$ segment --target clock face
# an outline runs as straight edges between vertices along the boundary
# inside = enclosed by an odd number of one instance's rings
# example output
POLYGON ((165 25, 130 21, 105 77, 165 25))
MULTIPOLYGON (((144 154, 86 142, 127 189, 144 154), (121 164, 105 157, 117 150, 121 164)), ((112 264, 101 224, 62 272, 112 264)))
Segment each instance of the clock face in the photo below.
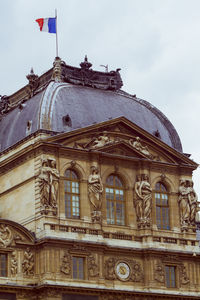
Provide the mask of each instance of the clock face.
POLYGON ((119 279, 123 280, 127 280, 130 274, 130 267, 128 266, 129 265, 123 262, 119 262, 116 266, 115 270, 117 275, 119 278, 119 279))

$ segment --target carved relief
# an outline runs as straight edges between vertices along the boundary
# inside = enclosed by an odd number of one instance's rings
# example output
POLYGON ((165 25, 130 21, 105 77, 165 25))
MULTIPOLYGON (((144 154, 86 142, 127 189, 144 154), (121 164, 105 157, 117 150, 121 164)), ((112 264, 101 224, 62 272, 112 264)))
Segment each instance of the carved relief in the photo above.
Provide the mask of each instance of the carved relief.
POLYGON ((125 281, 130 281, 139 282, 143 281, 144 276, 141 264, 137 261, 133 260, 120 260, 110 257, 105 262, 105 278, 109 280, 113 280, 117 278, 120 280, 125 281))
POLYGON ((115 259, 113 258, 108 258, 105 263, 105 278, 109 280, 114 280, 116 278, 115 271, 115 259))
POLYGON ((103 190, 103 186, 101 178, 99 172, 98 168, 94 166, 92 166, 91 169, 91 174, 89 175, 88 182, 88 194, 90 202, 92 205, 93 210, 92 215, 92 221, 95 222, 100 222, 101 220, 101 212, 102 198, 101 200, 103 190))
POLYGON ((88 274, 90 279, 90 277, 92 278, 97 277, 99 275, 99 271, 98 264, 97 264, 94 256, 92 255, 88 257, 88 274))
POLYGON ((14 276, 16 275, 18 270, 17 263, 17 255, 16 251, 13 251, 11 255, 11 261, 10 265, 11 275, 14 276))
POLYGON ((179 191, 179 195, 178 199, 180 215, 180 220, 182 231, 187 231, 189 226, 195 226, 195 219, 197 211, 197 204, 198 204, 197 200, 198 200, 196 192, 194 190, 193 185, 193 181, 191 180, 180 180, 179 191))
POLYGON ((135 206, 136 213, 138 226, 140 228, 150 227, 151 214, 152 204, 152 189, 149 182, 148 175, 144 174, 140 175, 138 175, 136 180, 135 187, 136 198, 134 202, 135 206))
POLYGON ((142 281, 144 276, 142 268, 140 263, 135 261, 133 261, 132 266, 132 273, 131 277, 132 281, 136 282, 140 282, 142 281))
POLYGON ((155 267, 154 274, 154 279, 159 282, 162 283, 166 282, 165 281, 165 276, 164 267, 161 263, 157 263, 155 267))
POLYGON ((57 214, 57 197, 58 193, 59 177, 59 173, 56 167, 56 163, 55 159, 51 158, 44 158, 42 161, 42 166, 41 171, 39 177, 39 182, 41 198, 42 213, 48 214, 49 210, 50 211, 55 215, 57 214))
POLYGON ((188 284, 190 281, 188 276, 187 273, 186 267, 183 265, 181 265, 180 268, 180 283, 183 285, 188 284))
POLYGON ((135 141, 132 139, 129 140, 129 144, 138 151, 143 154, 148 158, 151 159, 155 159, 155 157, 150 153, 148 148, 147 146, 143 146, 141 143, 141 141, 139 137, 137 137, 136 136, 135 141))
POLYGON ((11 230, 8 226, 4 224, 0 224, 0 247, 2 247, 7 248, 5 247, 10 246, 13 240, 13 234, 11 230))
POLYGON ((71 258, 69 254, 67 253, 69 252, 65 252, 63 257, 62 260, 62 261, 60 269, 61 272, 67 275, 70 275, 71 273, 71 258))
POLYGON ((22 264, 22 268, 24 276, 25 275, 34 275, 34 256, 30 249, 31 248, 27 248, 27 249, 24 254, 24 258, 22 264))

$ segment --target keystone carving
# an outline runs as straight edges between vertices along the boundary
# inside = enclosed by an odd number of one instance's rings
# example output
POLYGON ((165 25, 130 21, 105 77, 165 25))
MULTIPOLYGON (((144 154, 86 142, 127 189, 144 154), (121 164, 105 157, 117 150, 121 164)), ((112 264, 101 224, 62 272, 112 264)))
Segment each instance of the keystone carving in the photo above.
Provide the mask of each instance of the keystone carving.
POLYGON ((58 214, 57 213, 57 197, 58 193, 59 177, 59 173, 56 167, 56 160, 52 158, 44 158, 42 161, 42 167, 39 176, 39 181, 41 200, 41 213, 48 214, 51 210, 54 215, 58 214))
POLYGON ((25 275, 34 275, 34 256, 30 249, 31 248, 27 248, 27 249, 24 254, 24 258, 22 264, 22 268, 24 276, 25 275))
POLYGON ((136 199, 134 201, 136 213, 137 218, 138 228, 146 228, 150 227, 151 221, 150 223, 151 218, 152 200, 152 189, 150 185, 148 176, 147 174, 143 174, 141 175, 137 175, 135 186, 136 199))
POLYGON ((92 166, 91 169, 91 174, 89 175, 88 182, 88 194, 90 202, 92 206, 93 211, 92 212, 92 221, 95 222, 100 222, 101 220, 101 212, 102 198, 103 186, 101 178, 99 172, 98 168, 96 166, 92 166))
POLYGON ((191 180, 180 180, 179 191, 178 203, 179 205, 180 219, 181 227, 182 231, 187 231, 189 226, 195 226, 195 221, 197 210, 198 210, 197 205, 198 204, 197 200, 198 200, 196 192, 194 190, 193 185, 193 181, 191 180))

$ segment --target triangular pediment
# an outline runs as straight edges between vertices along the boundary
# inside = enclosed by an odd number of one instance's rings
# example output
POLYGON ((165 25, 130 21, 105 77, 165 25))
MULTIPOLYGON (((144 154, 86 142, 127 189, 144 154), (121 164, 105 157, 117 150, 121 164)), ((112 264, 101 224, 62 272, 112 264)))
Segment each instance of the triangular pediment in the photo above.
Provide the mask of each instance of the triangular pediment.
POLYGON ((48 139, 48 142, 56 143, 68 148, 89 151, 97 151, 133 157, 137 157, 139 159, 145 159, 154 161, 158 161, 175 164, 181 164, 192 165, 196 169, 197 164, 191 160, 185 155, 177 151, 157 138, 135 124, 123 117, 118 118, 69 132, 57 135, 48 139))

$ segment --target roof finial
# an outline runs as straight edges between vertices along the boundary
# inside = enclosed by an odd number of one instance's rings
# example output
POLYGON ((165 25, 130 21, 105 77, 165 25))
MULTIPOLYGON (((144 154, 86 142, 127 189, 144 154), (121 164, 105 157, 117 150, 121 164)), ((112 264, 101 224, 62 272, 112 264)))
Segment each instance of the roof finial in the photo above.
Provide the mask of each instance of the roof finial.
POLYGON ((85 55, 84 62, 81 62, 80 64, 81 68, 86 70, 91 69, 89 68, 93 65, 89 62, 88 61, 87 55, 85 55))
POLYGON ((60 57, 55 57, 55 59, 53 65, 53 70, 52 79, 56 82, 61 82, 62 80, 62 72, 61 61, 60 57))

